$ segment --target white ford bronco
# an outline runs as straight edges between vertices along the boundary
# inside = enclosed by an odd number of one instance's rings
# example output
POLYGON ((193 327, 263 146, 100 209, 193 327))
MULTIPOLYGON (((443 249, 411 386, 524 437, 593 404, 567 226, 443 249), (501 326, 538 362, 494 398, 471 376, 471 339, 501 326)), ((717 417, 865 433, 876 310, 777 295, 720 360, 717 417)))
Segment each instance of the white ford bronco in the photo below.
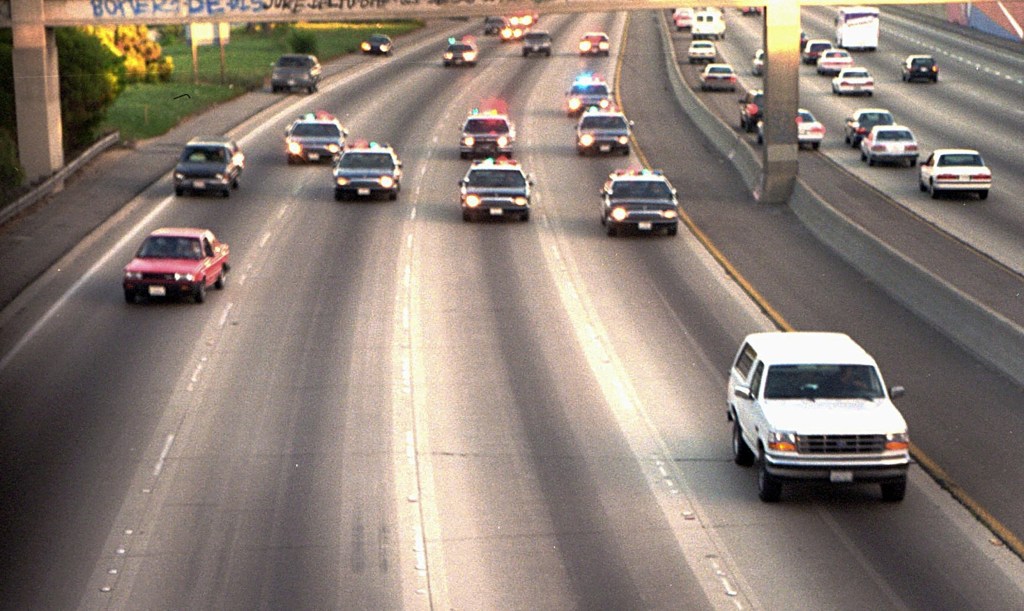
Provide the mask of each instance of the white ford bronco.
POLYGON ((732 447, 735 462, 743 467, 757 464, 759 497, 766 502, 778 501, 785 480, 815 480, 834 483, 879 482, 884 501, 899 501, 904 499, 910 455, 906 421, 890 400, 903 394, 903 387, 886 388, 874 359, 845 333, 808 332, 766 332, 746 336, 732 364, 728 383, 727 416, 733 423, 732 447))

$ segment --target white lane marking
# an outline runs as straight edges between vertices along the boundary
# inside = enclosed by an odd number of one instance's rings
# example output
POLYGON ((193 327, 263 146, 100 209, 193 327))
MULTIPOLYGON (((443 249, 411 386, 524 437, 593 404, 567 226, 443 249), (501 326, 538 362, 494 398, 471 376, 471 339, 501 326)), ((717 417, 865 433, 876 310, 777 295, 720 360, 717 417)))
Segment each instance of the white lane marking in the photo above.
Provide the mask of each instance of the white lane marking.
POLYGON ((277 219, 282 219, 288 210, 290 206, 290 204, 284 204, 279 211, 277 215, 277 219))
POLYGON ((271 232, 267 231, 262 237, 259 243, 259 247, 261 248, 265 247, 271 236, 271 232))
POLYGON ((50 306, 44 314, 11 349, 0 361, 0 371, 4 370, 14 358, 54 316, 86 283, 92 280, 99 268, 105 265, 115 253, 124 248, 130 240, 135 240, 138 232, 145 226, 151 223, 152 219, 163 211, 170 202, 174 200, 174 196, 167 196, 149 213, 138 222, 99 259, 59 298, 50 306))
POLYGON ((223 328, 226 324, 229 313, 233 307, 233 302, 229 302, 226 306, 218 323, 218 327, 223 328))
POLYGON ((169 454, 175 438, 175 434, 168 434, 165 440, 164 446, 154 467, 153 472, 153 477, 159 477, 164 465, 166 459, 169 454))

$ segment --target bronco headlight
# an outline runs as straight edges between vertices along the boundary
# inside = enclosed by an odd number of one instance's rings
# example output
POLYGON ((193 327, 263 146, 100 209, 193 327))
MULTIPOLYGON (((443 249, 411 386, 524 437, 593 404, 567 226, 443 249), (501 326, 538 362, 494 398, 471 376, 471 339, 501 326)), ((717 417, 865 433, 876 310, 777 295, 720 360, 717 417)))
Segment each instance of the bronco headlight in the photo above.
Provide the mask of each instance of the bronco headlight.
POLYGON ((584 134, 580 136, 579 142, 583 146, 591 146, 594 142, 594 136, 590 134, 584 134))
POLYGON ((891 451, 905 451, 909 450, 909 436, 905 431, 900 433, 891 433, 886 435, 886 440, 885 449, 891 451))
POLYGON ((778 452, 796 452, 796 434, 791 432, 772 432, 768 434, 768 449, 778 452))
POLYGON ((302 151, 302 146, 298 142, 292 141, 287 142, 287 149, 290 154, 296 155, 300 155, 302 151))
POLYGON ((480 197, 476 195, 470 194, 465 197, 465 202, 468 207, 474 208, 480 205, 481 201, 480 197))
POLYGON ((616 221, 620 222, 626 219, 629 213, 624 208, 620 207, 615 207, 611 212, 611 217, 616 221))
POLYGON ((175 273, 174 276, 175 281, 179 281, 184 280, 190 282, 194 280, 194 275, 190 273, 187 274, 175 273))
POLYGON ((379 178, 379 182, 383 188, 391 188, 395 183, 394 179, 390 176, 384 175, 379 178))

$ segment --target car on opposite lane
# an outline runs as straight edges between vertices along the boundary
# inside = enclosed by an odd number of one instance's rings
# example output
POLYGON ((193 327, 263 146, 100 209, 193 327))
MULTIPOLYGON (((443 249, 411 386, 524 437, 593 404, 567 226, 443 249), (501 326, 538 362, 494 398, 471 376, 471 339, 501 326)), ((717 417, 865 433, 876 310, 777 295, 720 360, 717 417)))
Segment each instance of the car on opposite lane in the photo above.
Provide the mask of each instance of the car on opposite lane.
POLYGON ((393 51, 394 45, 393 41, 389 36, 382 34, 373 34, 360 44, 360 48, 363 54, 380 55, 391 55, 393 51))
POLYGON ((764 92, 759 89, 747 90, 743 97, 739 99, 740 107, 740 127, 749 133, 755 130, 758 122, 763 118, 764 106, 764 92))
POLYGON ((285 130, 285 141, 286 157, 289 164, 304 162, 336 161, 344 147, 348 131, 334 116, 324 110, 314 113, 309 113, 297 119, 285 130))
POLYGON ((828 49, 821 53, 816 62, 816 72, 820 75, 835 75, 840 73, 844 68, 848 68, 853 66, 854 61, 851 54, 847 51, 842 49, 828 49))
POLYGON ((755 76, 762 76, 764 72, 766 55, 763 49, 758 49, 752 58, 751 63, 751 74, 755 76))
POLYGON ((283 90, 304 89, 309 93, 315 92, 322 77, 322 71, 321 66, 316 56, 307 54, 283 54, 273 66, 271 78, 271 91, 276 92, 283 90))
POLYGON ((706 65, 704 69, 699 76, 701 91, 735 91, 737 86, 737 76, 731 65, 723 63, 712 63, 706 65))
POLYGON ((912 167, 917 164, 919 148, 918 143, 911 130, 907 127, 900 125, 875 125, 860 141, 861 159, 872 166, 879 162, 897 163, 912 167))
POLYGON ((833 77, 831 85, 832 93, 837 95, 856 94, 864 94, 868 96, 872 96, 874 91, 874 80, 867 69, 862 67, 849 67, 841 70, 837 76, 833 77))
POLYGON ((694 19, 695 10, 691 7, 684 7, 674 9, 672 17, 676 31, 681 31, 691 29, 694 19))
POLYGON ((459 183, 462 214, 463 221, 516 217, 523 222, 529 221, 532 178, 525 173, 517 161, 504 158, 488 159, 474 161, 464 177, 459 183))
POLYGON ((982 200, 987 199, 992 183, 992 173, 977 150, 969 149, 935 149, 919 167, 919 190, 929 192, 932 198, 937 199, 943 192, 975 192, 982 200))
POLYGON ((397 199, 401 187, 402 163, 392 147, 387 144, 372 142, 358 142, 345 149, 336 163, 332 172, 334 184, 334 197, 337 202, 350 197, 374 197, 385 195, 391 200, 397 199))
POLYGON ((502 29, 509 25, 509 22, 507 18, 503 16, 487 16, 484 20, 484 35, 499 35, 502 29))
POLYGON ((894 117, 888 110, 881 108, 861 108, 856 110, 845 120, 844 133, 844 141, 853 148, 857 148, 862 138, 876 125, 892 125, 896 123, 894 117))
POLYGON ((618 152, 624 155, 628 155, 630 151, 630 140, 632 121, 628 120, 622 112, 615 110, 592 109, 583 113, 577 125, 577 150, 579 155, 584 155, 590 153, 611 153, 618 152))
POLYGON ((238 189, 240 177, 245 165, 245 156, 236 142, 229 138, 216 136, 194 138, 186 144, 172 173, 175 196, 181 196, 185 193, 215 192, 229 198, 231 189, 238 189))
POLYGON ((631 229, 645 234, 663 229, 669 235, 676 235, 678 230, 679 209, 676 190, 660 170, 635 169, 631 170, 619 170, 610 174, 601 191, 601 223, 605 226, 608 236, 614 236, 631 229))
POLYGON ((157 229, 147 236, 133 258, 124 269, 122 286, 126 302, 133 303, 140 299, 177 297, 190 298, 197 303, 205 301, 207 289, 212 286, 218 289, 224 289, 229 269, 229 246, 225 243, 218 241, 211 230, 199 228, 172 228, 157 229))
POLYGON ((801 59, 804 64, 816 64, 822 52, 833 48, 832 41, 825 39, 807 39, 802 48, 801 55, 801 59))
POLYGON ((591 55, 602 55, 606 57, 610 55, 610 40, 607 34, 603 32, 588 32, 583 35, 578 45, 579 54, 582 56, 591 55))
POLYGON ((911 82, 915 80, 929 80, 934 83, 938 81, 938 66, 936 61, 933 56, 916 54, 907 56, 901 65, 901 79, 905 82, 911 82))
POLYGON ((718 54, 717 48, 714 42, 705 40, 695 40, 690 43, 687 51, 688 63, 693 64, 701 62, 714 62, 718 54))
MULTIPOLYGON (((798 108, 796 120, 798 130, 797 137, 798 147, 808 146, 815 150, 819 149, 827 130, 825 126, 815 118, 813 114, 807 109, 802 108, 798 108)), ((757 144, 764 144, 763 119, 758 121, 757 126, 757 144)))
POLYGON ((530 30, 525 35, 523 39, 522 56, 526 57, 532 54, 541 54, 546 57, 550 57, 552 52, 552 36, 548 31, 542 30, 530 30))

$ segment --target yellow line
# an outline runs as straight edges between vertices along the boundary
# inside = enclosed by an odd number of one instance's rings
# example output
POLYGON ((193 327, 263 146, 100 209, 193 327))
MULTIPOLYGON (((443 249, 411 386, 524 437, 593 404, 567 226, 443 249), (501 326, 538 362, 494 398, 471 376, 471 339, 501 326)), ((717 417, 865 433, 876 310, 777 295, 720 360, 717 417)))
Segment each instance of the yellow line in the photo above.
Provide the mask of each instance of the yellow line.
MULTIPOLYGON (((910 454, 920 467, 988 529, 1017 556, 1024 560, 1024 542, 968 494, 960 485, 955 482, 941 466, 916 445, 911 443, 910 454)), ((781 331, 796 331, 782 316, 753 286, 733 265, 680 206, 680 218, 694 236, 712 256, 781 331)), ((614 90, 617 105, 625 114, 625 109, 621 103, 620 86, 624 51, 626 46, 631 13, 627 13, 626 22, 616 64, 614 90)), ((631 133, 631 147, 644 167, 650 169, 651 165, 635 137, 631 133)))

